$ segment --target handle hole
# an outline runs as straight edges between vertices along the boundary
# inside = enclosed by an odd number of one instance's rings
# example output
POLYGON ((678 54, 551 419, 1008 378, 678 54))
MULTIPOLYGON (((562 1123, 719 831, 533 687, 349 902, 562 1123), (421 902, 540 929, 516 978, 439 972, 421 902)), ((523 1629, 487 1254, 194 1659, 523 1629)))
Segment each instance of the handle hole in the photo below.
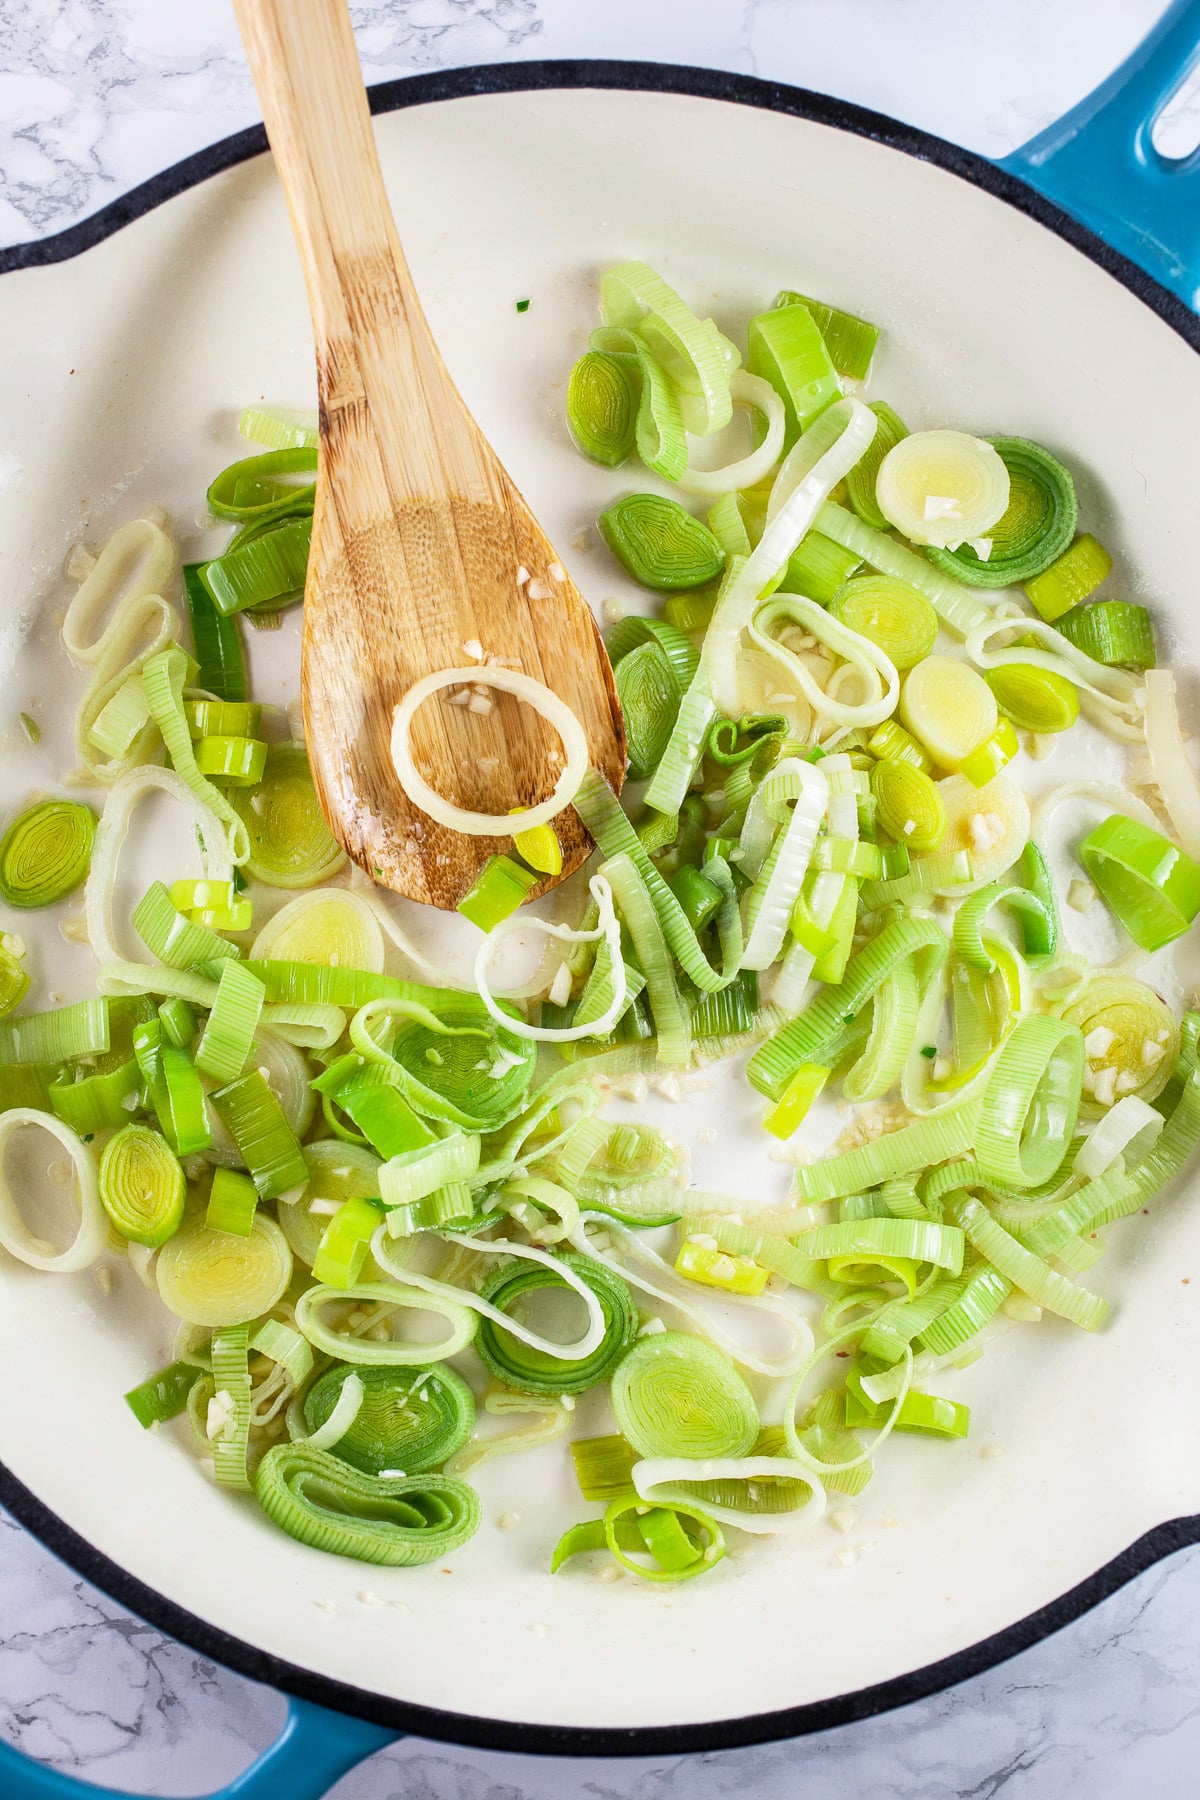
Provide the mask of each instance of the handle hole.
POLYGON ((1200 63, 1179 84, 1156 116, 1151 128, 1150 137, 1154 150, 1168 162, 1175 163, 1184 161, 1200 148, 1200 63))

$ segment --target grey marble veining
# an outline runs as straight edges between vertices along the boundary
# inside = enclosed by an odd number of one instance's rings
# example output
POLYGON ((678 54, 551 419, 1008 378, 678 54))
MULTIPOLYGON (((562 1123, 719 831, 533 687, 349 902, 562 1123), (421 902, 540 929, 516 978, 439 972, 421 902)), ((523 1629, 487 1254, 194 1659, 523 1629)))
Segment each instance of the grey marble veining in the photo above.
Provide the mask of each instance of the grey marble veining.
MULTIPOLYGON (((894 1714, 799 1742, 719 1755, 657 1761, 564 1763, 485 1754, 412 1741, 383 1753, 336 1788, 336 1800, 721 1800, 994 1800, 1190 1800, 1200 1787, 1200 1549, 1161 1564, 1056 1638, 953 1691, 894 1714)), ((353 10, 370 81, 429 68, 523 57, 605 55, 689 62, 759 74, 850 97, 997 156, 1049 121, 1113 67, 1159 14, 1155 0, 770 0, 360 0, 353 10)), ((241 127, 257 116, 227 3, 213 0, 0 0, 0 242, 17 242, 65 228, 177 159, 241 127)), ((35 1758, 101 1782, 168 1796, 208 1791, 227 1782, 278 1729, 283 1702, 162 1637, 76 1577, 0 1514, 0 1732, 35 1758)), ((1168 147, 1188 148, 1200 111, 1194 98, 1175 109, 1168 147)))

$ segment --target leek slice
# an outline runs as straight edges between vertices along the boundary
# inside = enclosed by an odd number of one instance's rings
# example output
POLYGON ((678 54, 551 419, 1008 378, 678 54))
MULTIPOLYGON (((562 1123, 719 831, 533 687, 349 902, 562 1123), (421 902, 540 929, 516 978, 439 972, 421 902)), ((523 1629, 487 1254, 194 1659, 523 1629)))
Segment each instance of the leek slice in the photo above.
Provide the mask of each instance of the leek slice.
POLYGON ((597 924, 593 930, 581 931, 533 917, 520 926, 503 924, 489 935, 477 952, 474 972, 477 992, 492 1019, 509 1034, 531 1041, 566 1043, 589 1037, 604 1037, 615 1026, 627 1004, 627 979, 620 939, 620 925, 614 910, 612 888, 602 873, 592 877, 588 887, 597 907, 597 924), (489 967, 499 945, 513 929, 536 929, 549 938, 576 944, 594 942, 608 945, 608 966, 602 986, 593 991, 587 1017, 565 1027, 532 1026, 502 1011, 489 990, 489 967))
POLYGON ((898 842, 907 845, 914 853, 937 849, 945 833, 946 815, 938 789, 927 774, 903 761, 884 759, 876 762, 871 774, 871 788, 876 801, 878 825, 898 842))
POLYGON ((1170 1008, 1151 987, 1128 977, 1099 974, 1089 977, 1081 993, 1061 1008, 1063 1018, 1082 1032, 1087 1059, 1081 1110, 1084 1117, 1097 1117, 1125 1095, 1136 1095, 1143 1103, 1157 1099, 1170 1078, 1180 1052, 1180 1028, 1170 1008))
POLYGON ((992 1265, 997 1272, 1037 1304, 1090 1331, 1099 1329, 1108 1314, 1108 1303, 1100 1297, 1083 1289, 1048 1267, 1044 1261, 1022 1246, 991 1218, 980 1201, 963 1193, 952 1205, 952 1215, 975 1247, 992 1265))
POLYGON ((755 611, 747 628, 751 641, 780 668, 786 680, 797 686, 819 720, 850 727, 877 726, 894 711, 900 687, 896 666, 871 638, 863 635, 810 599, 777 592, 755 611), (818 684, 803 661, 774 636, 776 629, 797 626, 833 652, 855 674, 860 698, 848 702, 839 699, 818 684))
POLYGON ((198 573, 220 612, 228 616, 254 607, 273 612, 302 598, 310 548, 312 515, 275 521, 269 529, 239 536, 221 557, 203 564, 198 573))
POLYGON ((1082 711, 1109 734, 1125 742, 1143 741, 1144 688, 1137 675, 1127 670, 1106 667, 1072 644, 1052 626, 1038 619, 1003 617, 982 622, 967 633, 967 656, 984 672, 1016 664, 1040 668, 1069 680, 1078 692, 1082 711), (992 648, 992 640, 1001 634, 1007 639, 1019 632, 1021 644, 992 648))
POLYGON ((730 390, 733 403, 759 412, 765 423, 761 441, 756 449, 737 461, 716 469, 686 468, 677 479, 684 492, 709 498, 755 486, 769 476, 777 463, 785 444, 785 406, 771 383, 755 374, 739 370, 732 375, 730 390))
POLYGON ((1038 734, 1054 734, 1068 729, 1075 723, 1079 713, 1079 694, 1073 682, 1047 669, 1015 663, 985 671, 985 678, 1002 712, 1017 726, 1038 734))
POLYGON ((600 284, 601 309, 608 326, 635 332, 689 403, 686 414, 690 430, 707 436, 723 428, 731 416, 730 373, 739 359, 735 348, 717 329, 712 320, 699 320, 666 282, 644 263, 629 261, 603 274, 600 284))
POLYGON ((840 622, 876 645, 897 670, 907 670, 931 653, 938 631, 937 615, 927 598, 906 582, 882 575, 857 577, 847 582, 832 601, 831 612, 840 622))
POLYGON ((829 304, 789 290, 783 290, 775 297, 774 306, 779 309, 798 304, 807 309, 820 331, 834 367, 839 374, 861 381, 867 378, 880 331, 879 327, 829 304))
POLYGON ((1140 948, 1155 952, 1184 933, 1200 912, 1200 865, 1159 832, 1116 813, 1089 832, 1078 847, 1079 860, 1116 918, 1140 948))
POLYGON ((308 1177, 299 1145, 277 1098, 260 1072, 256 1069, 228 1083, 211 1096, 211 1103, 235 1143, 262 1200, 276 1198, 308 1177))
POLYGON ((845 1026, 891 975, 897 965, 922 949, 932 949, 943 958, 947 952, 946 940, 939 925, 932 919, 915 917, 891 923, 852 959, 839 986, 817 997, 800 1016, 782 1027, 755 1052, 746 1070, 752 1085, 772 1100, 778 1100, 797 1069, 803 1064, 821 1061, 823 1055, 840 1037, 845 1026))
POLYGON ((296 1324, 314 1348, 341 1361, 364 1366, 424 1366, 432 1357, 442 1361, 464 1349, 477 1333, 477 1315, 467 1302, 475 1297, 463 1293, 461 1302, 414 1286, 387 1281, 355 1284, 345 1288, 311 1287, 302 1294, 295 1307, 296 1324), (425 1312, 439 1318, 446 1326, 445 1336, 435 1343, 360 1336, 367 1327, 354 1325, 354 1313, 366 1313, 371 1325, 391 1323, 394 1312, 425 1312), (325 1321, 330 1308, 348 1308, 346 1328, 325 1321))
POLYGON ((725 560, 720 544, 706 526, 677 502, 661 495, 637 494, 627 496, 599 515, 599 530, 610 550, 635 581, 656 591, 671 592, 699 587, 716 578, 724 570, 725 560))
POLYGON ((948 1103, 932 1115, 890 1133, 861 1148, 850 1150, 797 1170, 796 1191, 801 1200, 811 1205, 859 1191, 890 1179, 916 1171, 960 1153, 973 1143, 979 1116, 979 1101, 970 1096, 948 1103))
POLYGON ((885 455, 876 478, 875 499, 886 520, 913 543, 952 549, 968 541, 982 538, 1001 520, 1010 500, 1010 472, 993 444, 959 431, 941 430, 914 433, 903 438, 885 455))
POLYGON ((235 865, 245 863, 249 856, 249 839, 244 824, 223 792, 201 774, 197 766, 193 744, 183 708, 183 693, 190 665, 187 655, 177 647, 170 647, 151 656, 142 668, 142 680, 150 713, 161 732, 168 756, 177 774, 198 800, 220 819, 227 836, 230 858, 235 865))
MULTIPOLYGON (((756 547, 724 588, 702 649, 702 666, 707 672, 712 698, 720 710, 734 718, 742 711, 736 663, 739 639, 755 615, 761 594, 813 524, 830 491, 862 455, 875 432, 875 416, 857 401, 843 400, 828 407, 801 438, 785 460, 773 484, 766 528, 756 547)), ((678 804, 667 805, 651 791, 649 798, 660 810, 675 811, 678 804)))
POLYGON ((55 1064, 104 1053, 110 1049, 110 1026, 107 1002, 102 999, 93 999, 44 1013, 30 1014, 0 1022, 0 1065, 19 1063, 55 1064))
POLYGON ((971 585, 992 588, 1030 582, 1057 560, 1073 539, 1078 511, 1074 482, 1067 468, 1045 449, 1020 437, 996 437, 989 441, 1008 471, 1009 495, 1004 512, 987 531, 986 544, 930 549, 931 561, 971 585))
POLYGON ((75 891, 87 877, 96 828, 96 815, 86 806, 72 801, 46 800, 28 809, 11 823, 0 840, 0 899, 12 907, 23 909, 39 908, 53 904, 75 891))
POLYGON ((599 1344, 587 1356, 567 1358, 528 1343, 496 1322, 491 1310, 482 1317, 474 1348, 493 1375, 507 1386, 536 1394, 579 1394, 608 1378, 634 1341, 639 1320, 627 1285, 607 1267, 567 1252, 555 1262, 529 1268, 500 1268, 488 1276, 480 1295, 501 1316, 513 1305, 528 1306, 527 1296, 548 1289, 566 1290, 569 1285, 561 1271, 570 1268, 595 1296, 603 1321, 603 1335, 599 1344))
POLYGON ((828 782, 818 766, 794 758, 779 763, 754 794, 742 835, 742 869, 755 882, 746 898, 744 918, 745 942, 741 967, 751 970, 765 970, 776 960, 783 945, 793 907, 806 874, 829 797, 828 782), (754 853, 755 832, 769 819, 776 825, 774 841, 765 856, 754 853))
POLYGON ((634 448, 640 386, 636 369, 625 357, 592 350, 579 359, 571 370, 567 388, 566 417, 571 436, 582 453, 603 466, 614 468, 625 462, 634 448))
POLYGON ((237 703, 246 701, 248 689, 244 654, 237 619, 220 612, 201 576, 201 564, 187 564, 182 571, 192 630, 193 649, 197 665, 197 682, 200 687, 224 702, 237 703))
POLYGON ((1068 641, 1099 664, 1145 670, 1151 670, 1158 659, 1152 617, 1144 606, 1118 601, 1101 601, 1075 608, 1055 620, 1056 627, 1068 641))
POLYGON ((787 444, 793 443, 829 405, 841 396, 841 385, 818 324, 809 308, 798 300, 779 305, 751 319, 748 329, 748 370, 769 382, 786 406, 787 444))
POLYGON ((747 1456, 758 1436, 759 1418, 752 1392, 730 1362, 710 1344, 677 1331, 641 1338, 620 1363, 612 1380, 611 1402, 619 1429, 642 1457, 701 1459, 747 1456))
POLYGON ((240 523, 260 523, 297 512, 311 511, 315 492, 314 480, 317 464, 316 446, 277 449, 241 460, 224 469, 210 485, 207 494, 208 507, 215 517, 234 520, 240 523))
POLYGON ((206 927, 195 923, 176 908, 164 884, 156 880, 147 891, 132 916, 131 922, 152 955, 174 968, 190 969, 240 957, 240 948, 206 927))
POLYGON ((239 962, 227 958, 221 965, 221 975, 209 1018, 196 1049, 195 1060, 197 1067, 221 1082, 235 1082, 245 1069, 263 1009, 265 990, 262 983, 239 962))
POLYGON ((306 1179, 299 1193, 281 1198, 278 1209, 278 1220, 296 1260, 312 1268, 329 1215, 325 1208, 317 1214, 309 1210, 314 1202, 323 1202, 336 1208, 351 1200, 378 1196, 380 1158, 367 1147, 347 1144, 335 1139, 323 1139, 305 1146, 302 1152, 306 1170, 306 1179))
POLYGON ((1053 622, 1089 597, 1106 578, 1113 566, 1109 553, 1089 534, 1082 534, 1050 566, 1025 582, 1026 592, 1044 621, 1053 622))
POLYGON ((776 1535, 810 1529, 825 1513, 825 1489, 808 1471, 801 1479, 792 1457, 753 1454, 746 1457, 706 1458, 699 1468, 690 1458, 664 1457, 642 1460, 633 1465, 632 1480, 640 1499, 653 1506, 669 1506, 692 1503, 703 1506, 708 1517, 753 1534, 776 1535))
POLYGON ((944 625, 961 637, 989 620, 989 611, 974 592, 936 568, 924 557, 880 530, 875 530, 843 508, 828 501, 817 511, 815 528, 853 552, 880 573, 908 583, 929 600, 944 625))
POLYGON ((967 854, 969 866, 964 879, 945 883, 935 891, 958 896, 971 893, 997 880, 1019 859, 1030 838, 1030 812, 1024 793, 1002 774, 980 788, 961 775, 951 775, 937 784, 946 813, 947 827, 939 849, 939 857, 967 854))
POLYGON ((70 1127, 49 1112, 18 1105, 0 1113, 0 1247, 26 1266, 50 1273, 74 1273, 91 1265, 103 1252, 108 1242, 108 1219, 100 1198, 94 1161, 86 1144, 70 1127), (41 1130, 57 1141, 69 1158, 74 1178, 73 1199, 79 1213, 73 1239, 60 1250, 30 1230, 21 1213, 6 1167, 13 1139, 29 1129, 41 1130))
POLYGON ((871 402, 870 406, 877 419, 877 430, 871 445, 860 461, 849 473, 846 479, 847 493, 854 512, 863 523, 876 531, 882 532, 888 530, 888 522, 879 507, 875 493, 880 465, 889 451, 907 435, 907 427, 890 406, 882 402, 871 402))
POLYGON ((307 754, 302 744, 269 745, 263 779, 255 789, 235 790, 227 798, 247 834, 249 849, 244 871, 254 880, 285 889, 315 887, 335 874, 346 862, 345 854, 328 830, 313 785, 307 754))
POLYGON ((0 931, 0 1019, 12 1012, 23 1000, 31 984, 29 975, 23 966, 25 947, 23 940, 13 933, 0 931))
POLYGON ((969 664, 943 656, 929 656, 908 671, 901 691, 900 716, 905 726, 925 748, 938 766, 954 771, 997 728, 997 702, 986 682, 969 664))
POLYGON ((1020 1020, 997 1056, 984 1090, 975 1135, 975 1150, 983 1176, 1026 1188, 1035 1187, 1052 1178, 1063 1161, 1079 1113, 1085 1053, 1082 1031, 1069 1021, 1040 1016, 1020 1020))
POLYGON ((184 1225, 163 1247, 154 1266, 159 1294, 169 1311, 189 1323, 215 1328, 242 1324, 265 1315, 278 1303, 291 1281, 293 1256, 277 1223, 260 1212, 255 1217, 251 1232, 246 1236, 211 1230, 198 1220, 184 1225))
POLYGON ((154 1248, 166 1242, 182 1225, 187 1187, 182 1167, 161 1135, 147 1127, 131 1123, 124 1126, 106 1144, 99 1163, 98 1181, 101 1203, 117 1231, 126 1239, 154 1248))
POLYGON ((443 1465, 470 1438, 475 1422, 475 1399, 469 1386, 457 1372, 445 1364, 399 1370, 367 1367, 357 1371, 338 1366, 324 1373, 308 1391, 304 1400, 304 1419, 311 1433, 316 1433, 331 1419, 347 1381, 356 1380, 361 1384, 361 1400, 352 1423, 332 1447, 338 1459, 376 1477, 400 1470, 413 1475, 443 1465))
POLYGON ((350 1038, 359 1053, 393 1073, 398 1087, 418 1113, 473 1131, 494 1129, 514 1116, 525 1102, 536 1054, 535 1046, 496 1024, 477 995, 447 991, 436 996, 437 1010, 408 1001, 376 1000, 361 1008, 351 1021, 350 1038), (390 1049, 381 1048, 380 1028, 391 1033, 390 1049))
POLYGON ((479 1497, 465 1483, 446 1475, 370 1476, 352 1467, 332 1454, 300 1443, 273 1446, 261 1460, 255 1478, 255 1493, 265 1513, 284 1531, 309 1547, 376 1565, 411 1567, 445 1559, 473 1536, 482 1518, 479 1497))
POLYGON ((212 1338, 213 1395, 208 1408, 207 1435, 212 1447, 215 1480, 217 1484, 248 1491, 247 1455, 250 1423, 251 1387, 248 1365, 248 1327, 242 1324, 214 1331, 212 1338))

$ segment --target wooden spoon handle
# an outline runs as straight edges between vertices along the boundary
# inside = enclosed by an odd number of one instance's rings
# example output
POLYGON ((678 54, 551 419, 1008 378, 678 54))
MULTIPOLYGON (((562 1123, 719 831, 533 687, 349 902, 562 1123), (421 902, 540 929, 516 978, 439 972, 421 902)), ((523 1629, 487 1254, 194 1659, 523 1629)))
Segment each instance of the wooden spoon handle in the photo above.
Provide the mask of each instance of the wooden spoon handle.
POLYGON ((328 439, 361 439, 370 413, 383 489, 360 479, 341 518, 344 529, 365 526, 396 502, 454 491, 472 499, 496 500, 497 469, 442 362, 412 281, 389 209, 347 0, 234 0, 234 9, 261 104, 277 171, 284 189, 308 291, 316 344, 318 389, 328 439))

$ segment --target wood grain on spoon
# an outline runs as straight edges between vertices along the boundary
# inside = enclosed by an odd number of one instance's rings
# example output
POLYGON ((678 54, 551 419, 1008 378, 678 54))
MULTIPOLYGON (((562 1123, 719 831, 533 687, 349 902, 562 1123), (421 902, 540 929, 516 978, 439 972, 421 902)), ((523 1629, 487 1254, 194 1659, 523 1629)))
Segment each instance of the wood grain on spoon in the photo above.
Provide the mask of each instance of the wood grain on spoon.
MULTIPOLYGON (((445 368, 414 289, 387 201, 346 0, 233 0, 308 284, 316 348, 321 448, 303 626, 302 691, 307 743, 316 786, 331 828, 350 856, 377 880, 411 898, 453 909, 490 855, 512 849, 511 839, 467 837, 437 824, 409 802, 395 774, 389 747, 394 708, 414 681, 430 672, 469 664, 471 645, 546 684, 575 711, 587 736, 592 764, 619 788, 626 764, 623 729, 610 666, 592 615, 516 487, 476 425, 445 368)), ((558 735, 529 706, 495 693, 488 713, 433 697, 416 716, 411 742, 418 766, 432 786, 457 806, 498 815, 539 801, 552 790, 563 760, 558 735)), ((565 876, 585 859, 592 842, 572 808, 556 819, 565 876)))

